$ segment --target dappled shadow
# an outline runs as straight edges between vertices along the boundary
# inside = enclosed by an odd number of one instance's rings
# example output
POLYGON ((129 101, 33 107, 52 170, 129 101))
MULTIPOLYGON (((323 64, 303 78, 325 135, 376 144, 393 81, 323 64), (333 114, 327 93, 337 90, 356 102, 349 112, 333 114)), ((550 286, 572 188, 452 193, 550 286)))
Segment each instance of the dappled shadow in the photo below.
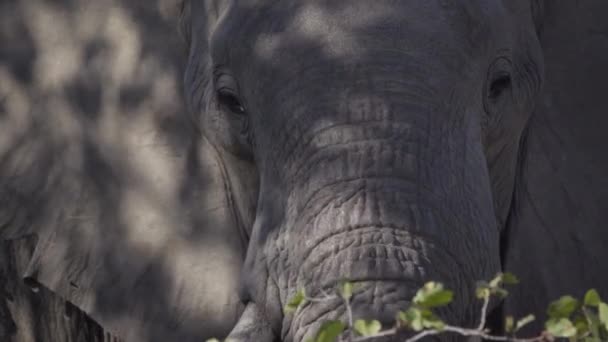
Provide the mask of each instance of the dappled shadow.
MULTIPOLYGON (((18 274, 2 273, 3 279, 26 275, 33 281, 39 281, 53 290, 43 296, 60 295, 71 300, 113 332, 118 331, 129 341, 173 340, 192 341, 225 332, 226 327, 211 317, 201 316, 197 301, 182 285, 176 265, 183 263, 179 249, 195 248, 187 236, 196 229, 194 216, 205 194, 194 196, 187 202, 179 198, 184 190, 201 188, 190 169, 198 163, 191 152, 198 139, 184 108, 181 92, 184 48, 177 32, 176 1, 28 1, 3 1, 0 5, 0 234, 1 240, 18 239, 32 233, 40 236, 31 260, 18 274)), ((39 322, 25 322, 16 306, 0 304, 0 315, 3 321, 0 336, 11 336, 20 342, 33 333, 35 341, 77 340, 73 326, 40 321, 49 318, 55 307, 40 308, 39 322)), ((52 320, 67 320, 61 308, 52 320)), ((10 301, 9 294, 2 292, 2 301, 10 301)))
MULTIPOLYGON (((199 135, 185 111, 181 80, 187 56, 177 34, 175 0, 110 0, 88 1, 12 0, 0 2, 0 240, 11 240, 0 248, 12 256, 14 242, 36 233, 39 243, 25 246, 33 250, 20 267, 4 266, 0 278, 0 336, 24 341, 29 333, 63 336, 80 329, 81 324, 62 324, 67 315, 61 297, 68 299, 107 329, 130 341, 198 341, 227 333, 240 310, 236 292, 237 273, 246 252, 243 241, 229 235, 237 231, 236 223, 227 184, 218 179, 225 175, 215 149, 199 135), (40 317, 32 322, 21 318, 19 307, 11 303, 15 291, 25 291, 15 279, 23 276, 43 293, 42 298, 28 317, 40 317), (217 298, 226 299, 221 309, 208 304, 217 298), (53 332, 41 317, 57 323, 53 332)), ((284 1, 255 13, 245 11, 224 29, 229 30, 223 43, 232 44, 232 57, 239 55, 247 62, 230 65, 239 76, 248 108, 263 113, 253 125, 278 127, 273 132, 258 135, 256 143, 284 172, 278 181, 302 194, 285 205, 303 213, 312 187, 310 173, 326 171, 328 181, 334 171, 314 155, 327 147, 315 140, 315 134, 325 129, 367 119, 385 122, 400 117, 424 129, 382 127, 392 143, 409 139, 430 142, 416 148, 417 158, 444 172, 415 174, 411 181, 425 191, 444 190, 435 206, 461 213, 482 212, 466 197, 479 188, 475 173, 455 170, 456 160, 466 154, 463 146, 446 148, 448 142, 465 127, 440 127, 459 92, 468 90, 467 76, 476 75, 470 61, 477 50, 484 50, 488 23, 475 23, 480 13, 463 13, 448 0, 442 13, 420 4, 420 11, 394 12, 395 2, 380 2, 371 10, 346 6, 340 1, 312 1, 309 7, 302 1, 284 1), (423 15, 435 18, 420 24, 412 18, 423 15), (438 22, 449 26, 443 34, 438 22)), ((382 162, 343 172, 352 177, 388 176, 385 171, 406 173, 417 166, 406 157, 399 167, 391 158, 372 156, 382 162)), ((476 319, 476 308, 462 308, 457 316, 467 323, 476 319)), ((458 240, 472 242, 476 233, 454 228, 458 240)), ((469 275, 459 290, 473 289, 474 275, 469 275)), ((90 335, 99 337, 100 327, 90 321, 90 335)), ((481 268, 471 262, 466 271, 475 273, 481 268)), ((228 129, 215 117, 219 134, 228 129)), ((266 243, 268 229, 254 243, 266 243)), ((342 137, 348 142, 358 138, 353 132, 342 137)), ((454 225, 460 217, 445 211, 454 225)), ((346 154, 336 147, 334 161, 346 154)), ((464 293, 457 298, 466 302, 473 293, 464 293)), ((196 82, 194 93, 201 91, 199 78, 196 82)), ((36 342, 52 337, 35 335, 36 342)))
MULTIPOLYGON (((198 341, 209 336, 225 334, 234 320, 220 321, 213 308, 206 308, 203 297, 222 296, 233 287, 218 290, 224 280, 219 273, 204 273, 220 258, 242 262, 244 249, 222 250, 225 205, 222 191, 209 191, 207 184, 214 184, 213 163, 201 146, 183 105, 181 78, 185 59, 183 46, 178 38, 172 1, 77 1, 13 0, 0 3, 1 35, 0 68, 0 238, 13 239, 36 233, 40 239, 24 274, 73 302, 111 331, 119 331, 127 341, 198 341), (220 211, 218 220, 210 220, 208 212, 220 211), (213 288, 204 286, 218 282, 213 288)), ((397 51, 386 61, 391 73, 412 78, 411 69, 392 62, 408 54, 396 39, 381 47, 372 40, 376 30, 390 28, 396 17, 380 8, 374 19, 343 30, 351 46, 338 46, 323 39, 314 22, 307 26, 300 21, 305 17, 315 18, 303 8, 273 16, 268 33, 277 34, 276 48, 285 52, 280 58, 268 58, 274 51, 258 50, 253 39, 243 39, 242 48, 252 51, 241 74, 280 75, 282 79, 259 79, 259 87, 245 89, 252 101, 281 107, 289 103, 283 100, 295 92, 295 83, 304 68, 321 66, 327 75, 345 75, 352 70, 353 79, 335 79, 332 87, 343 88, 348 99, 366 95, 367 82, 353 88, 345 86, 366 75, 362 66, 379 48, 397 51), (302 35, 293 40, 279 35, 291 25, 304 25, 302 35)), ((285 124, 285 130, 303 134, 334 124, 325 112, 312 113, 305 107, 284 108, 288 114, 316 116, 307 122, 320 126, 296 128, 291 126, 297 119, 285 124)), ((320 103, 335 95, 310 80, 309 87, 301 90, 320 103)), ((340 16, 341 2, 326 2, 318 11, 340 16)), ((28 328, 14 318, 12 334, 28 328)))
MULTIPOLYGON (((73 302, 107 328, 129 341, 197 341, 209 336, 225 334, 238 314, 234 270, 222 270, 223 262, 237 269, 244 255, 244 245, 229 244, 226 227, 235 223, 224 183, 219 182, 213 148, 203 146, 185 113, 180 81, 185 59, 170 1, 59 1, 25 0, 4 2, 1 14, 11 29, 3 30, 0 71, 1 124, 0 129, 0 236, 6 240, 34 233, 40 237, 24 275, 73 302), (221 309, 206 306, 209 297, 231 297, 221 309)), ((361 0, 354 7, 338 1, 290 2, 264 8, 264 14, 244 11, 227 26, 223 44, 237 43, 227 49, 247 62, 230 65, 240 77, 250 109, 267 112, 254 125, 280 128, 256 140, 275 163, 294 170, 282 174, 285 187, 300 187, 300 196, 286 205, 299 209, 314 187, 312 175, 326 167, 327 181, 337 176, 326 162, 311 158, 326 147, 314 141, 315 135, 325 128, 368 120, 383 122, 406 113, 418 127, 430 127, 429 116, 442 116, 449 103, 440 95, 449 94, 470 70, 469 54, 479 48, 472 32, 459 32, 472 27, 456 19, 458 7, 444 1, 445 12, 437 12, 433 6, 395 10, 395 2, 378 2, 374 7, 361 0), (434 20, 416 21, 416 17, 425 15, 434 20), (442 31, 438 24, 453 25, 442 31)), ((387 176, 383 171, 408 173, 415 166, 406 157, 399 166, 390 158, 370 157, 370 168, 346 170, 342 176, 357 177, 387 176)), ((419 158, 440 164, 466 154, 435 143, 419 147, 419 158), (433 148, 458 152, 436 157, 433 148)), ((447 171, 435 179, 421 179, 432 175, 419 172, 414 184, 439 184, 446 189, 460 189, 463 172, 447 171)), ((390 140, 447 140, 445 133, 431 127, 421 138, 415 129, 399 132, 386 125, 390 140)), ((469 202, 451 197, 445 201, 467 206, 469 202)), ((471 321, 475 314, 458 312, 463 321, 471 321)), ((347 153, 337 148, 333 156, 336 161, 347 153)), ((472 212, 478 208, 463 207, 460 212, 472 212)), ((449 196, 464 195, 450 190, 449 196)), ((443 208, 452 203, 436 203, 443 208)), ((267 279, 257 279, 261 287, 267 279)))

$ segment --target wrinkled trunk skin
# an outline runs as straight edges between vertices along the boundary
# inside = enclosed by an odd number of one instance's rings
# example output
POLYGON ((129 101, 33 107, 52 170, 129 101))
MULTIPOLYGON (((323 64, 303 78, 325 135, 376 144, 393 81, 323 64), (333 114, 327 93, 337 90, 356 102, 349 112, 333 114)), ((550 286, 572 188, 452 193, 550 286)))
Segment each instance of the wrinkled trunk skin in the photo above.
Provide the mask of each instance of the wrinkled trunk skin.
MULTIPOLYGON (((475 281, 489 278, 499 270, 498 252, 498 235, 493 216, 485 163, 480 144, 475 144, 475 125, 436 110, 436 106, 387 98, 359 92, 348 97, 339 114, 329 118, 319 114, 310 114, 307 120, 313 117, 312 129, 295 138, 285 158, 288 197, 283 221, 265 246, 269 278, 276 283, 265 290, 270 298, 277 290, 283 306, 299 288, 304 288, 309 296, 322 296, 323 291, 331 292, 338 282, 344 279, 360 282, 352 301, 354 318, 378 318, 387 326, 392 326, 398 310, 405 309, 416 290, 429 280, 440 281, 455 290, 456 301, 441 314, 455 324, 470 325, 477 319, 478 311, 473 295, 475 281), (442 123, 438 119, 442 115, 446 118, 442 123)), ((284 315, 281 327, 281 338, 286 341, 302 341, 310 338, 324 320, 340 318, 346 322, 345 307, 340 299, 320 303, 309 303, 294 315, 284 315)))
MULTIPOLYGON (((463 184, 467 184, 463 171, 468 161, 461 157, 471 151, 457 151, 452 155, 435 151, 436 145, 428 142, 433 140, 424 116, 404 113, 399 119, 388 120, 389 113, 381 110, 380 116, 362 120, 322 131, 312 139, 317 143, 313 151, 303 153, 302 165, 315 165, 314 169, 303 168, 293 179, 301 180, 291 194, 297 209, 296 219, 285 227, 289 234, 298 234, 301 238, 289 240, 283 250, 292 251, 299 263, 296 273, 280 278, 278 286, 290 293, 296 286, 304 286, 312 296, 321 296, 320 289, 329 290, 342 278, 362 282, 353 302, 353 316, 361 318, 377 318, 391 326, 397 311, 406 308, 416 289, 429 280, 443 281, 456 290, 458 302, 446 312, 446 318, 459 319, 466 324, 471 323, 472 315, 464 306, 471 301, 469 290, 473 288, 472 282, 497 270, 496 260, 479 258, 471 253, 471 248, 481 249, 481 255, 489 255, 482 250, 493 245, 488 235, 477 234, 469 227, 484 222, 491 228, 491 220, 474 213, 480 208, 471 208, 467 196, 474 197, 463 184)), ((325 319, 344 318, 344 305, 339 300, 321 304, 311 304, 294 317, 287 317, 283 326, 285 335, 299 341, 325 319)))

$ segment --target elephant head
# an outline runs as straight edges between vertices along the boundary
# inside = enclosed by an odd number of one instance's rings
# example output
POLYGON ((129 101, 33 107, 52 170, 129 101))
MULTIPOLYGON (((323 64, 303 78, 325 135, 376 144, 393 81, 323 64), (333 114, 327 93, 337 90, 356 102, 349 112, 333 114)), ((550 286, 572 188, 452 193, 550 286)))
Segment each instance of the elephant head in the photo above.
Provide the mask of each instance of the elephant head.
POLYGON ((488 320, 492 332, 504 315, 537 315, 529 333, 538 333, 548 302, 564 294, 579 296, 592 287, 608 299, 608 279, 603 262, 608 256, 608 157, 604 145, 608 123, 605 81, 608 77, 607 0, 340 0, 191 0, 74 2, 23 0, 3 3, 0 54, 0 239, 10 276, 8 285, 23 287, 15 275, 20 274, 35 292, 0 298, 8 333, 57 340, 88 338, 74 305, 113 334, 129 341, 196 341, 229 335, 233 341, 303 341, 326 319, 346 319, 344 302, 333 299, 307 303, 295 313, 283 313, 284 304, 300 289, 315 298, 345 279, 359 283, 352 299, 353 316, 393 324, 395 312, 406 307, 415 290, 428 280, 440 281, 455 291, 455 301, 438 313, 453 325, 470 326, 479 322, 480 304, 473 294, 476 281, 491 278, 501 269, 515 273, 522 281, 503 302, 492 303, 488 320), (188 55, 185 62, 175 30, 173 6, 178 2, 188 55), (183 94, 173 78, 185 70, 183 94), (192 116, 182 115, 182 94, 192 116))
POLYGON ((186 96, 201 134, 202 144, 211 148, 220 166, 237 225, 225 229, 238 230, 248 243, 239 294, 248 307, 231 335, 232 339, 303 341, 323 319, 343 317, 345 309, 340 300, 308 304, 292 316, 284 314, 282 307, 302 287, 312 297, 332 288, 341 280, 357 281, 360 285, 352 300, 355 317, 375 317, 389 323, 426 280, 438 280, 455 290, 456 301, 441 314, 462 325, 472 325, 479 315, 473 292, 475 281, 490 278, 501 270, 501 234, 507 223, 515 186, 522 138, 541 87, 542 57, 535 29, 533 8, 526 2, 498 1, 271 1, 187 1, 184 10, 184 31, 190 47, 185 80, 186 96))

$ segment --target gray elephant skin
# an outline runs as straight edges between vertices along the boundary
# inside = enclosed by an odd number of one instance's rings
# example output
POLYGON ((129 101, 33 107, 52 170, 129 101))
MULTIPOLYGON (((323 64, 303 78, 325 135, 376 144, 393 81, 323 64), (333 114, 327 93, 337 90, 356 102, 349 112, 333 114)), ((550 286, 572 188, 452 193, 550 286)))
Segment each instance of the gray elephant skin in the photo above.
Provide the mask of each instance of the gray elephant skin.
MULTIPOLYGON (((300 288, 316 297, 345 279, 359 283, 351 303, 355 318, 374 318, 392 326, 397 311, 406 307, 417 289, 429 280, 440 281, 455 292, 455 300, 439 314, 453 324, 472 328, 480 319, 480 303, 474 293, 476 283, 508 270, 522 280, 506 300, 491 304, 488 327, 499 333, 505 315, 535 314, 539 320, 525 329, 521 335, 538 333, 548 303, 564 294, 580 296, 591 287, 608 299, 608 279, 604 263, 608 256, 608 155, 604 138, 608 129, 608 5, 605 1, 475 0, 390 1, 264 0, 206 0, 182 2, 179 23, 187 48, 184 66, 184 99, 191 114, 167 149, 151 149, 129 174, 90 159, 90 155, 110 156, 112 165, 128 165, 139 153, 120 159, 121 150, 90 144, 84 146, 85 160, 68 158, 50 171, 54 174, 76 169, 91 173, 87 182, 62 182, 70 195, 48 195, 54 183, 22 193, 3 173, 4 181, 22 204, 39 197, 47 201, 26 212, 31 213, 57 199, 73 203, 56 218, 44 210, 45 220, 28 219, 32 227, 15 227, 15 218, 0 223, 5 240, 36 232, 40 239, 23 275, 76 305, 104 327, 129 341, 197 341, 210 337, 228 337, 235 341, 306 341, 326 319, 345 319, 345 307, 340 299, 308 303, 294 314, 284 313, 284 305, 300 288), (71 215, 97 217, 96 222, 68 220, 71 215), (105 205, 84 205, 101 197, 105 205), (178 156, 167 157, 166 151, 181 151, 178 156), (137 191, 148 182, 151 191, 137 191)), ((148 132, 127 121, 135 131, 105 121, 92 142, 103 142, 125 128, 125 145, 148 132)), ((460 340, 447 335, 441 339, 460 340)))

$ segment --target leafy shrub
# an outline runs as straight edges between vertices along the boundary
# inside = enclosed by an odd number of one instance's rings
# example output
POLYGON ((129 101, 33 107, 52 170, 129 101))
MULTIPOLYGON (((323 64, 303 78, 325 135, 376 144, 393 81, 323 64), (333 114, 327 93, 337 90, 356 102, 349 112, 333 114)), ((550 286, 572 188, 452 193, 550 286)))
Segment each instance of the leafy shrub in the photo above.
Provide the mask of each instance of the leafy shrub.
MULTIPOLYGON (((465 336, 476 336, 486 340, 499 341, 530 342, 553 341, 558 338, 566 338, 570 341, 597 342, 608 341, 608 304, 602 300, 595 289, 588 290, 582 300, 569 296, 564 296, 551 303, 547 310, 548 318, 544 325, 545 329, 536 336, 523 338, 516 336, 519 330, 536 319, 532 314, 516 319, 510 315, 505 318, 504 326, 505 336, 492 335, 486 327, 486 318, 488 306, 492 297, 504 298, 509 294, 504 285, 518 284, 518 279, 510 273, 501 273, 489 282, 479 282, 476 291, 477 298, 481 301, 481 318, 477 328, 464 328, 452 325, 440 319, 432 310, 451 304, 454 293, 437 282, 428 282, 416 292, 409 307, 397 314, 394 326, 384 328, 378 320, 353 319, 350 303, 356 283, 344 282, 338 285, 335 294, 326 294, 321 298, 308 298, 304 289, 300 289, 288 302, 284 309, 287 314, 293 314, 308 302, 317 302, 341 298, 346 306, 347 322, 336 320, 330 320, 323 322, 313 338, 306 342, 334 342, 339 341, 358 342, 367 341, 377 337, 395 335, 401 331, 411 331, 416 333, 404 342, 414 342, 428 336, 450 332, 465 336)), ((220 342, 213 338, 207 342, 220 342)))

